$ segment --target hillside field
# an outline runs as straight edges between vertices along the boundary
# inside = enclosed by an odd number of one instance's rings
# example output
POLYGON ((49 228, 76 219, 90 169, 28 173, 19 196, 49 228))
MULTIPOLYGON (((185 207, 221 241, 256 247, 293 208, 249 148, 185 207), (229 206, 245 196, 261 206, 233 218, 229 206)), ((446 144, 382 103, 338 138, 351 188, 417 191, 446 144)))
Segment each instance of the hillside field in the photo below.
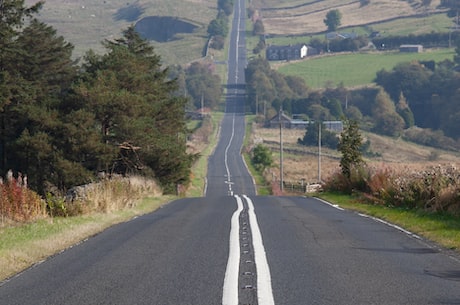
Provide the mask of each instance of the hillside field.
POLYGON ((287 75, 296 75, 302 77, 306 82, 309 87, 316 88, 324 87, 327 85, 337 85, 342 84, 346 87, 352 87, 372 84, 376 76, 376 73, 382 69, 389 71, 399 63, 403 62, 418 61, 429 61, 433 60, 439 62, 448 59, 452 60, 455 53, 454 49, 439 49, 435 50, 427 50, 421 53, 380 52, 379 51, 366 53, 352 53, 320 56, 298 61, 285 63, 280 63, 272 66, 280 72, 287 75))
MULTIPOLYGON (((158 0, 154 1, 138 0, 133 2, 118 0, 102 0, 98 1, 82 0, 46 0, 45 4, 38 17, 42 21, 54 27, 60 35, 75 46, 74 58, 82 57, 90 48, 100 54, 105 51, 101 44, 102 40, 119 38, 123 30, 145 17, 154 16, 169 16, 176 17, 189 22, 198 27, 192 34, 178 34, 175 38, 163 43, 153 42, 156 51, 166 64, 184 64, 201 57, 207 38, 207 27, 209 23, 217 14, 217 0, 158 0)), ((25 0, 25 5, 30 5, 39 1, 37 0, 25 0)))
POLYGON ((345 28, 375 24, 396 20, 403 20, 409 17, 417 16, 422 19, 432 14, 439 12, 444 10, 439 8, 440 0, 431 1, 430 6, 424 6, 421 0, 383 0, 375 1, 371 0, 368 5, 361 5, 361 1, 337 0, 325 0, 321 1, 313 0, 251 0, 250 5, 257 11, 265 26, 266 34, 272 35, 293 35, 318 33, 326 31, 326 26, 323 21, 328 11, 334 9, 338 9, 342 14, 342 23, 341 27, 345 28))

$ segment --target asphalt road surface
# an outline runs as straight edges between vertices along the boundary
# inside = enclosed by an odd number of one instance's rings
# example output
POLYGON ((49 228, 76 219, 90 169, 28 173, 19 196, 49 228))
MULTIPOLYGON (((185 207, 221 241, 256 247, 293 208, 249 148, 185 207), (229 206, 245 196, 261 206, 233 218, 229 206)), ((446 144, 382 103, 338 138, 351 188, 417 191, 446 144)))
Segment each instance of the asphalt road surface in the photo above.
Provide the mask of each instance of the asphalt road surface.
POLYGON ((240 154, 245 129, 244 54, 244 36, 245 12, 243 0, 236 0, 228 64, 227 111, 221 125, 220 140, 210 161, 205 196, 174 201, 155 212, 113 227, 51 258, 0 284, 0 305, 100 304, 215 305, 302 305, 317 304, 321 305, 460 304, 460 262, 457 256, 397 227, 329 204, 314 198, 257 196, 253 183, 240 154))

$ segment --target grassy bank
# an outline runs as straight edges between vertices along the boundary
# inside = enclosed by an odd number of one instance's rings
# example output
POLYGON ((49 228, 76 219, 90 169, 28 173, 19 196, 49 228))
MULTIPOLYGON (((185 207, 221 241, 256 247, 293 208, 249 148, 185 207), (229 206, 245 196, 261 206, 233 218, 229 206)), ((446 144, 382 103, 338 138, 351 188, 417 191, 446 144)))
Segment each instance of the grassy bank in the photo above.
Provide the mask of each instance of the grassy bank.
POLYGON ((136 216, 150 212, 155 210, 166 203, 175 198, 171 196, 160 196, 156 197, 148 197, 140 201, 132 208, 109 213, 99 213, 65 218, 61 217, 43 219, 26 224, 16 226, 0 228, 0 281, 5 279, 46 258, 83 240, 100 232, 109 227, 118 223, 124 222, 136 216))
POLYGON ((377 205, 372 205, 360 203, 359 198, 346 195, 328 193, 318 194, 318 197, 340 206, 340 207, 366 214, 384 220, 402 227, 411 232, 428 239, 436 243, 445 248, 460 251, 460 217, 457 217, 442 213, 430 213, 418 210, 410 210, 399 208, 393 208, 377 205))
POLYGON ((198 146, 199 144, 198 152, 200 156, 192 168, 192 175, 191 184, 187 192, 187 197, 198 197, 202 196, 206 182, 207 168, 207 161, 209 157, 213 152, 219 137, 220 123, 224 114, 223 112, 213 112, 210 117, 206 118, 199 130, 197 130, 198 133, 202 132, 204 134, 196 141, 198 146))

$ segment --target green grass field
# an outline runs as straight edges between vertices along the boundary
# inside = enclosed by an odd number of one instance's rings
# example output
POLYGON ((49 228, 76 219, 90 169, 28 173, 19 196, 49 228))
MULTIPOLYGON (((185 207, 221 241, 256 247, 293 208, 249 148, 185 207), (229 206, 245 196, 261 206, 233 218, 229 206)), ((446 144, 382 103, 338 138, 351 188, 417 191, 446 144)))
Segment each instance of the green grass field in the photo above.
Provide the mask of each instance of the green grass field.
POLYGON ((377 72, 382 69, 389 71, 398 63, 419 60, 425 61, 432 60, 438 62, 447 59, 453 59, 454 53, 454 49, 441 49, 437 50, 428 50, 421 53, 378 52, 346 54, 316 57, 305 60, 279 65, 278 72, 288 75, 296 75, 302 77, 306 81, 308 86, 314 88, 321 88, 327 85, 337 85, 342 84, 347 87, 359 86, 372 84, 377 72))

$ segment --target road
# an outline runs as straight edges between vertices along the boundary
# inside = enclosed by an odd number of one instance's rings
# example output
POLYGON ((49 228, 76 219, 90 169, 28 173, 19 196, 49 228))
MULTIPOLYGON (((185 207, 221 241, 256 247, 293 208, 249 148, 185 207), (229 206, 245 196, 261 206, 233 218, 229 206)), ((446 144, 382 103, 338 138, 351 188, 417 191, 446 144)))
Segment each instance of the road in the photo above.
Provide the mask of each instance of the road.
POLYGON ((316 304, 325 305, 460 304, 460 262, 457 256, 397 227, 329 204, 314 198, 257 196, 252 180, 241 158, 240 152, 245 128, 244 111, 244 36, 244 0, 237 0, 235 4, 235 14, 228 63, 229 67, 226 114, 221 125, 220 140, 209 162, 206 197, 177 200, 152 213, 113 227, 45 261, 9 280, 0 284, 0 305, 101 304, 222 305, 303 305, 316 304))

